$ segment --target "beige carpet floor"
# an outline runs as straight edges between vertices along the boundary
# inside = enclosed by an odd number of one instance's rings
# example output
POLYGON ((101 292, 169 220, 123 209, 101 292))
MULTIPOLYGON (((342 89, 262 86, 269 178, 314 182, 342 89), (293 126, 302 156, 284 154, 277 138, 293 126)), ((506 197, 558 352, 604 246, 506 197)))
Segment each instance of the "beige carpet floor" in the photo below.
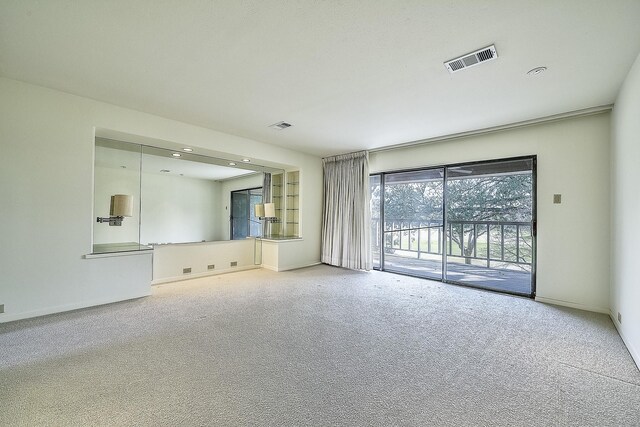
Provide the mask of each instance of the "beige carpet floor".
POLYGON ((126 425, 131 426, 302 426, 640 426, 640 374, 608 316, 541 304, 525 299, 380 272, 355 272, 324 266, 281 273, 257 270, 157 286, 148 298, 0 325, 0 426, 126 425))

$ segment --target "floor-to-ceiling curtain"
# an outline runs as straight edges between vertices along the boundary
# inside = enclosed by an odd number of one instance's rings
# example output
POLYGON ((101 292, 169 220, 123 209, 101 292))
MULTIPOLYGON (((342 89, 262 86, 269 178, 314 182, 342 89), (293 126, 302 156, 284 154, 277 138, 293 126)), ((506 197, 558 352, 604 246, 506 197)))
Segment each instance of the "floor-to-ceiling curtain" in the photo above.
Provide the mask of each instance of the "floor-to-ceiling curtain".
POLYGON ((354 269, 371 270, 372 262, 370 243, 369 168, 367 151, 349 154, 336 156, 323 159, 324 179, 324 199, 322 233, 322 262, 327 264, 354 269))

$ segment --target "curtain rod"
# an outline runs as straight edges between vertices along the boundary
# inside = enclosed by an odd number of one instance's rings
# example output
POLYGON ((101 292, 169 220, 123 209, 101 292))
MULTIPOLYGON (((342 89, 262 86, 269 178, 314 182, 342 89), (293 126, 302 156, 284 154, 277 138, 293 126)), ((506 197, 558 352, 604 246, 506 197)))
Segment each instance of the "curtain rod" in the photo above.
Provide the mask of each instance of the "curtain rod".
POLYGON ((577 110, 572 111, 514 123, 464 132, 419 140, 382 147, 368 150, 370 154, 373 153, 405 148, 419 145, 445 141, 472 136, 485 134, 518 128, 570 118, 593 115, 609 111, 613 109, 613 103, 600 106, 577 110))
POLYGON ((327 156, 320 158, 323 160, 334 157, 344 156, 353 154, 362 153, 367 153, 371 152, 370 150, 362 149, 354 151, 345 153, 327 156))

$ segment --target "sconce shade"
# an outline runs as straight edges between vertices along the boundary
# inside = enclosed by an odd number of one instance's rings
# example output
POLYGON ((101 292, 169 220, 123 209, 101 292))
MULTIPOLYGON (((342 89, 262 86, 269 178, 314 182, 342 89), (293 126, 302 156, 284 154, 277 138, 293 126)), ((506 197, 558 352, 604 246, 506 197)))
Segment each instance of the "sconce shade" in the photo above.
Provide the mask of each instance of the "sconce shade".
POLYGON ((273 203, 265 203, 264 205, 264 209, 265 217, 272 218, 276 217, 275 210, 275 204, 273 203))
POLYGON ((255 217, 259 218, 263 218, 265 215, 264 216, 265 211, 264 206, 263 204, 256 204, 254 207, 254 209, 255 217))
POLYGON ((133 216, 133 196, 129 195, 121 195, 120 194, 111 196, 110 215, 115 216, 129 217, 133 216))

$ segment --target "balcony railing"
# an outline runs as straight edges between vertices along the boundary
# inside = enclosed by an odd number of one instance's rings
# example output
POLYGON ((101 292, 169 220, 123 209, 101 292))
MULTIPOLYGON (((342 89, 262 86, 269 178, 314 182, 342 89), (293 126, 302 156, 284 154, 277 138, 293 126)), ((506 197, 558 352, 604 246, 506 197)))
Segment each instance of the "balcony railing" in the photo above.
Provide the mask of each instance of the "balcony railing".
POLYGON ((532 222, 496 221, 447 221, 447 239, 445 239, 442 221, 420 221, 405 219, 391 219, 384 222, 383 238, 380 234, 380 218, 372 218, 372 244, 374 252, 379 251, 383 240, 385 253, 402 251, 416 254, 419 260, 423 254, 442 255, 443 247, 450 258, 461 258, 468 264, 475 260, 485 261, 487 268, 491 268, 491 262, 514 266, 530 270, 533 256, 532 245, 532 222))

